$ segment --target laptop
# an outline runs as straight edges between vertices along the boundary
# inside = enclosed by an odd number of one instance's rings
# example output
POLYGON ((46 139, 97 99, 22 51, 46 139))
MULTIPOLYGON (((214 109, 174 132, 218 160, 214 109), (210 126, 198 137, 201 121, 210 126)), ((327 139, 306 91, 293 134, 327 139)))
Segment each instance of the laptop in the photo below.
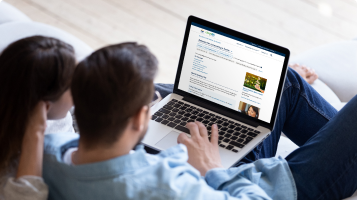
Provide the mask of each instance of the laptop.
POLYGON ((151 108, 152 118, 149 123, 148 132, 142 141, 144 145, 159 151, 167 149, 177 144, 177 136, 183 132, 190 136, 189 131, 185 126, 188 122, 201 121, 207 128, 210 136, 212 124, 217 124, 219 129, 219 151, 223 166, 227 168, 234 166, 246 155, 269 136, 274 127, 277 115, 290 54, 288 49, 205 20, 194 16, 189 16, 187 23, 182 48, 177 71, 173 92, 151 108))

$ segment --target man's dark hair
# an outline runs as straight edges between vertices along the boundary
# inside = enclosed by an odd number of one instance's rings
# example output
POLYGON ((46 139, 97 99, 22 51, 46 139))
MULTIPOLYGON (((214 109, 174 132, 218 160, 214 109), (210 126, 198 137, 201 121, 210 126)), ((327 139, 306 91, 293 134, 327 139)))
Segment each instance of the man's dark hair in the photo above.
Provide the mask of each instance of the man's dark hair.
POLYGON ((156 74, 158 62, 155 56, 149 51, 147 47, 136 43, 122 43, 115 45, 109 46, 98 50, 78 64, 73 77, 71 89, 75 108, 75 114, 81 138, 85 143, 86 148, 91 148, 95 146, 110 145, 118 140, 127 125, 130 118, 139 112, 142 107, 149 104, 153 97, 154 91, 153 80, 156 74))

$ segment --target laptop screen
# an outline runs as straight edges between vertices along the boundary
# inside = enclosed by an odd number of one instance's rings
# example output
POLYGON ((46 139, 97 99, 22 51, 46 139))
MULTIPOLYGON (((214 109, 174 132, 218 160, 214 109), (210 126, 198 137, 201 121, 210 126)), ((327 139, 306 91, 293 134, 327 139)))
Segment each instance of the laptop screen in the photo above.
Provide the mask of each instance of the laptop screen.
POLYGON ((196 23, 192 21, 188 38, 185 56, 183 61, 180 80, 178 84, 178 89, 213 102, 262 121, 269 123, 271 119, 277 94, 285 57, 285 54, 270 49, 207 27, 196 23))

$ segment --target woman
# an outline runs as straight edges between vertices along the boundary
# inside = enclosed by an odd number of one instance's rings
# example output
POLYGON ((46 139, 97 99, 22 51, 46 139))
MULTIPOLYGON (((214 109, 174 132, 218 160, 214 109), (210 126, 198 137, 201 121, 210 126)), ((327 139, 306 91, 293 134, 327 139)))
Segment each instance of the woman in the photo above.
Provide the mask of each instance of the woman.
POLYGON ((258 118, 259 116, 259 111, 257 107, 251 106, 248 108, 247 115, 249 115, 251 117, 258 118))
POLYGON ((38 36, 34 36, 17 41, 7 47, 0 56, 0 170, 0 199, 47 199, 48 189, 41 177, 42 169, 43 146, 44 134, 47 119, 59 119, 65 117, 68 111, 72 106, 72 99, 69 89, 72 75, 76 64, 73 47, 65 43, 53 38, 38 36))

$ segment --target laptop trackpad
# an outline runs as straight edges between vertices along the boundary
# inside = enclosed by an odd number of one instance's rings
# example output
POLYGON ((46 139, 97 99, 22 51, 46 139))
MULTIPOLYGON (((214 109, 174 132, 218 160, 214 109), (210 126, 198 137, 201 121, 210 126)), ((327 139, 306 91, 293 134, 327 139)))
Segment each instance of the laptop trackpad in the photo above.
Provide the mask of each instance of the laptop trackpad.
POLYGON ((177 145, 177 137, 178 137, 180 133, 179 133, 175 131, 172 131, 168 134, 158 142, 155 144, 159 147, 166 150, 167 149, 173 146, 177 145))

